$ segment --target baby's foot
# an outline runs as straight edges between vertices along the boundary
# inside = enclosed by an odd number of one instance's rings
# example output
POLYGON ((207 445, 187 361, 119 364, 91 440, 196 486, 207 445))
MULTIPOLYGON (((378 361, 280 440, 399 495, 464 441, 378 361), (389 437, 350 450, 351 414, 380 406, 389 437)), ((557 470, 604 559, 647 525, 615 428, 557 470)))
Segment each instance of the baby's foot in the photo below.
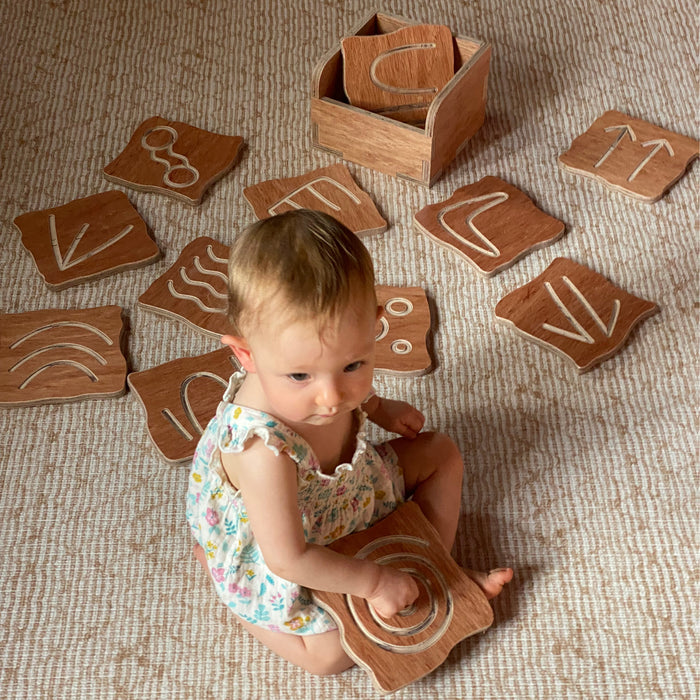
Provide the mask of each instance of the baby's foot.
POLYGON ((478 572, 470 570, 465 571, 479 586, 489 600, 494 598, 500 594, 504 586, 513 579, 513 570, 510 568, 498 568, 487 572, 478 572))

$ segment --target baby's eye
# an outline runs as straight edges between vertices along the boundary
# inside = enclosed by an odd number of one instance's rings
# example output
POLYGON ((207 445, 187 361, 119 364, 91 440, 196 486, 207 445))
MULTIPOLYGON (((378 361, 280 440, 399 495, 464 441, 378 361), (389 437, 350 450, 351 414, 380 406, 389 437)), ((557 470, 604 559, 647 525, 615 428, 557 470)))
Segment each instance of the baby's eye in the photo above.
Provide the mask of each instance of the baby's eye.
POLYGON ((309 379, 309 375, 306 373, 292 373, 287 376, 293 381, 296 382, 301 382, 305 381, 309 379))
POLYGON ((364 362, 362 361, 358 361, 351 363, 344 368, 344 371, 348 373, 357 371, 359 369, 363 366, 364 362))

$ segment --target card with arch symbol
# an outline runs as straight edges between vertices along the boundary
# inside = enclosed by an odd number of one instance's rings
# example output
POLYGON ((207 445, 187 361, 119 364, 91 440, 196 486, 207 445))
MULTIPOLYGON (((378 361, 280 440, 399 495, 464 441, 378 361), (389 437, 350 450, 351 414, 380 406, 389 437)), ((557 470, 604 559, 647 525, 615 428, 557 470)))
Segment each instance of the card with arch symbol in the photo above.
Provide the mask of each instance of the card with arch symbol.
POLYGON ((357 185, 347 167, 341 163, 305 173, 300 176, 278 179, 267 180, 245 188, 243 194, 258 219, 262 220, 274 215, 302 208, 325 212, 338 220, 359 236, 383 232, 387 227, 387 223, 368 194, 357 185))
POLYGON ((0 316, 0 406, 17 406, 74 401, 87 398, 117 397, 124 393, 127 366, 121 345, 124 328, 121 306, 105 306, 93 308, 70 310, 51 309, 0 316))

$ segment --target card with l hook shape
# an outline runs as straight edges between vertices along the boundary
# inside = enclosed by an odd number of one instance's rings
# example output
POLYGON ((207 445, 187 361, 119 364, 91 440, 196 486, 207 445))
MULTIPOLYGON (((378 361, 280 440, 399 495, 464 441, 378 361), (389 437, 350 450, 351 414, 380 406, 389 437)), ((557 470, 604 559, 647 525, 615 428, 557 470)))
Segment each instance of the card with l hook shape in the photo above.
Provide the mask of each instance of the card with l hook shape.
POLYGON ((221 348, 199 356, 179 358, 145 370, 130 373, 127 379, 129 386, 139 400, 145 412, 149 437, 164 459, 172 464, 189 460, 193 457, 198 441, 207 423, 214 415, 232 374, 239 366, 229 348, 221 348))

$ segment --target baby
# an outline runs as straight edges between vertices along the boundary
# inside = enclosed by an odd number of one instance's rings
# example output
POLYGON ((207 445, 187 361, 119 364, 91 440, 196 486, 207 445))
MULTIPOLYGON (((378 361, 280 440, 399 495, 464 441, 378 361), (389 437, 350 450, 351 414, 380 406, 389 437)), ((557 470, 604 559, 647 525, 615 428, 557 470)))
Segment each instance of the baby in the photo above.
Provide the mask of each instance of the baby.
MULTIPOLYGON (((458 448, 447 435, 422 431, 425 417, 410 404, 377 396, 372 388, 378 312, 372 260, 359 238, 331 216, 301 209, 251 224, 232 244, 229 263, 229 316, 232 334, 223 337, 243 368, 232 376, 222 401, 201 439, 194 457, 187 498, 187 517, 196 541, 195 555, 213 579, 217 592, 247 630, 280 656, 316 674, 339 673, 354 664, 341 648, 339 633, 330 616, 312 602, 307 588, 355 595, 364 598, 382 617, 389 617, 413 602, 419 593, 413 577, 395 568, 337 554, 323 545, 378 522, 409 496, 419 505, 449 551, 453 544, 460 511, 463 463, 458 448), (366 418, 400 437, 376 445, 366 441, 366 418)), ((511 569, 498 569, 488 573, 468 572, 492 599, 512 577, 511 569)))

